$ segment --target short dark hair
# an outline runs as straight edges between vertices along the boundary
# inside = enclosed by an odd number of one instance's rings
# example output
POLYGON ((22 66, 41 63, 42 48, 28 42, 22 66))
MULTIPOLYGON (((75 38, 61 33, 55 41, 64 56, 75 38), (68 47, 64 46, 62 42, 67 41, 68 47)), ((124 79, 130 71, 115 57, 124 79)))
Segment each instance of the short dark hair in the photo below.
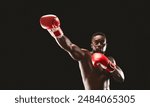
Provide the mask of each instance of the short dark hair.
POLYGON ((93 33, 91 39, 92 42, 93 37, 97 36, 95 35, 100 35, 106 38, 106 37, 105 33, 101 32, 95 32, 97 33, 93 33))

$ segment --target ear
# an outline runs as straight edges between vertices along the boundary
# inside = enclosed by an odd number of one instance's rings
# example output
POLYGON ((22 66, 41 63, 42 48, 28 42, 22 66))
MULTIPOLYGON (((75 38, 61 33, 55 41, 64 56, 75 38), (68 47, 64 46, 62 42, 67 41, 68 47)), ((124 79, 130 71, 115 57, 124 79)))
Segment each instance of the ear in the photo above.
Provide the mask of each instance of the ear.
POLYGON ((105 52, 107 47, 107 42, 103 48, 103 52, 105 52))

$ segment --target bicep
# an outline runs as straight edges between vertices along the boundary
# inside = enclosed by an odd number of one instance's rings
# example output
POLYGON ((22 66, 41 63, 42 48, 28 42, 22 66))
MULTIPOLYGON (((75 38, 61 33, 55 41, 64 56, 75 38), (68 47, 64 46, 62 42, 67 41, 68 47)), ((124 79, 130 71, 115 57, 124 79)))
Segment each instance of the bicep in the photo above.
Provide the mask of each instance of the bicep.
POLYGON ((73 59, 79 61, 77 60, 82 60, 83 59, 85 55, 84 51, 81 50, 81 48, 74 44, 73 45, 72 43, 71 48, 69 52, 70 55, 73 59))
POLYGON ((85 55, 85 54, 81 49, 81 48, 74 44, 65 36, 64 36, 61 38, 57 39, 57 41, 60 47, 69 53, 71 57, 75 60, 81 60, 85 55))

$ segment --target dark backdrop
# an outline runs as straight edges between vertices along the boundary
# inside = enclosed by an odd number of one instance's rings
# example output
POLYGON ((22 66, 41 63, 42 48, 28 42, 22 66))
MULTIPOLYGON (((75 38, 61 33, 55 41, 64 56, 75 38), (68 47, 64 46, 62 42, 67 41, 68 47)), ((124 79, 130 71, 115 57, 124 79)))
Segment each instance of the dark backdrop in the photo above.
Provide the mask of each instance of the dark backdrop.
POLYGON ((84 89, 80 73, 77 62, 71 59, 69 55, 59 47, 55 41, 49 34, 46 30, 42 29, 39 23, 39 20, 42 15, 49 14, 54 14, 58 16, 61 21, 61 27, 65 34, 65 35, 69 37, 72 42, 83 48, 90 49, 90 41, 91 35, 95 32, 100 31, 106 33, 108 42, 107 54, 111 55, 116 59, 117 63, 123 70, 125 74, 125 82, 121 84, 112 81, 111 88, 114 89, 129 90, 150 89, 150 78, 148 58, 149 54, 148 49, 149 49, 148 45, 149 39, 148 40, 149 32, 149 20, 148 15, 149 13, 147 3, 143 0, 139 1, 127 0, 93 0, 90 2, 87 0, 46 0, 48 1, 40 0, 35 1, 19 0, 14 1, 3 1, 0 5, 0 48, 0 89, 56 89, 60 90, 65 89, 77 90, 84 89))

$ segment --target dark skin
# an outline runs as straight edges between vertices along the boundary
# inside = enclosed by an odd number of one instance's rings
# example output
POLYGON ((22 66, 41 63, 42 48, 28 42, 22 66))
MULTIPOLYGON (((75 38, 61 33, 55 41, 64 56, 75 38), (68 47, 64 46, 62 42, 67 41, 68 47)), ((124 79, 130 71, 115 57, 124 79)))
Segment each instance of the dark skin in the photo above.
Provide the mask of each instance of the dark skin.
MULTIPOLYGON (((120 67, 119 68, 118 64, 113 72, 114 73, 110 73, 106 71, 102 68, 100 64, 99 63, 98 68, 95 68, 92 63, 91 59, 91 55, 95 52, 99 52, 104 54, 106 49, 107 44, 106 43, 106 38, 104 36, 100 35, 93 36, 91 44, 92 52, 86 49, 82 49, 76 45, 71 42, 66 36, 62 36, 61 38, 55 38, 59 46, 70 54, 70 55, 74 60, 78 61, 81 74, 83 83, 86 90, 109 90, 110 78, 111 78, 119 82, 123 82, 124 80, 124 74, 120 67)), ((115 64, 116 64, 115 60, 111 57, 108 57, 110 61, 111 61, 115 64)))

